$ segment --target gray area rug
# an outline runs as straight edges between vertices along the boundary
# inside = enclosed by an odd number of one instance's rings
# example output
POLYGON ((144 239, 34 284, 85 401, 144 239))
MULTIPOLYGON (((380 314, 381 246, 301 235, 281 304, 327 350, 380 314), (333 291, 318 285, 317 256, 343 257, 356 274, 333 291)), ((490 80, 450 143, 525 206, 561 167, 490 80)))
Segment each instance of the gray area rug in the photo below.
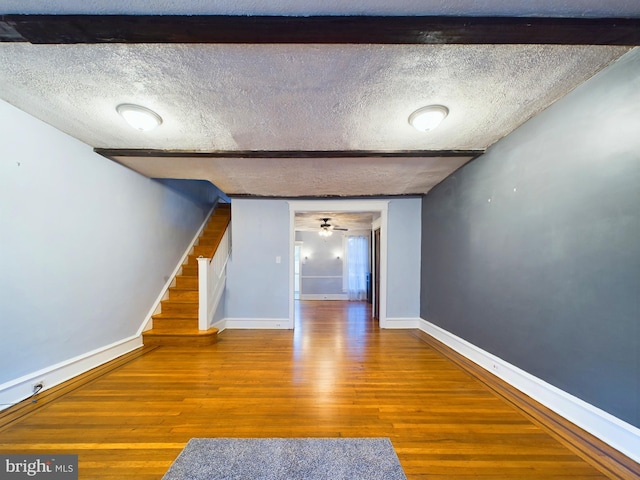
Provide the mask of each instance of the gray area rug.
POLYGON ((264 480, 318 480, 322 479, 369 480, 407 480, 389 438, 342 438, 254 439, 206 438, 204 439, 191 439, 165 475, 162 480, 201 480, 226 479, 249 480, 259 479, 264 480))

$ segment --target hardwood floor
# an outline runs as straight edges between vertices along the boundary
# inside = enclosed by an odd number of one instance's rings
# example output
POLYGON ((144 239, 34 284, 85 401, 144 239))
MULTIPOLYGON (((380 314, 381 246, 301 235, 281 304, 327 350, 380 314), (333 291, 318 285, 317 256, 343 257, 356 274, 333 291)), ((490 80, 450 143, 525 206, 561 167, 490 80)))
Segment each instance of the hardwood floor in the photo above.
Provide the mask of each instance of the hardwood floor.
POLYGON ((191 437, 390 437, 408 479, 590 479, 607 478, 505 402, 407 330, 380 330, 370 316, 370 305, 353 302, 296 302, 297 322, 296 330, 227 330, 220 333, 218 343, 204 347, 159 347, 127 362, 0 429, 0 453, 79 453, 80 479, 159 479, 191 437))

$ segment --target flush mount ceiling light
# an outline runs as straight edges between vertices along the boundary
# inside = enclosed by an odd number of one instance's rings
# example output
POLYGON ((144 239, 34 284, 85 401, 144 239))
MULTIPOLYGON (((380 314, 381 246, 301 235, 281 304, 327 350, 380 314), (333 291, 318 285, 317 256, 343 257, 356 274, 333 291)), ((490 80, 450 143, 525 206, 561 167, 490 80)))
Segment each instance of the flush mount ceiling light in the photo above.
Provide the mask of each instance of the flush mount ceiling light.
POLYGON ((421 108, 412 113, 409 117, 409 123, 418 130, 424 132, 429 131, 434 129, 445 119, 449 112, 447 107, 440 105, 429 105, 421 108))
POLYGON ((129 125, 138 130, 143 131, 148 131, 154 129, 162 123, 162 119, 158 114, 147 108, 133 104, 121 104, 116 107, 116 111, 122 116, 129 125))

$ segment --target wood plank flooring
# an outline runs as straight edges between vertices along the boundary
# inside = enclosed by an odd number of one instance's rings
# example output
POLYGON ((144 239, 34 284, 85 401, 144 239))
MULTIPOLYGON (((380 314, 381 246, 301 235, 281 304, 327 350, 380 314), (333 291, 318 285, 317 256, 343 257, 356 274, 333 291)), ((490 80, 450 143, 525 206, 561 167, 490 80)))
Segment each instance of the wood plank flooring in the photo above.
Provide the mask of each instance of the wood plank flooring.
POLYGON ((160 479, 191 437, 390 437, 408 479, 598 479, 607 478, 470 376, 407 330, 380 330, 370 316, 370 306, 364 302, 296 302, 297 325, 295 330, 227 330, 220 333, 218 343, 204 347, 158 347, 0 429, 0 453, 78 453, 80 479, 160 479))

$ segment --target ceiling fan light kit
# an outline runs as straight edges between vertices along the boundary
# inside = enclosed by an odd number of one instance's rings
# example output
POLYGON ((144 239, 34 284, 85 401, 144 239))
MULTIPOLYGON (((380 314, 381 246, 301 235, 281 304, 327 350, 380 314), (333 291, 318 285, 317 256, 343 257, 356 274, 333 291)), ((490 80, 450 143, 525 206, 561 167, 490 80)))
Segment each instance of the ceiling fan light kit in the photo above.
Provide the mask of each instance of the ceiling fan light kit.
POLYGON ((149 131, 162 124, 162 118, 155 112, 145 107, 134 104, 121 104, 116 107, 116 111, 120 114, 129 125, 134 128, 141 131, 149 131))
POLYGON ((327 237, 332 236, 333 230, 340 231, 348 231, 348 228, 337 227, 330 224, 327 222, 332 219, 327 217, 328 218, 321 218, 322 222, 320 226, 319 236, 327 237))
POLYGON ((331 225, 327 222, 331 218, 321 218, 322 222, 320 226, 320 228, 319 235, 323 237, 328 237, 332 235, 331 225))
POLYGON ((419 131, 424 132, 430 131, 438 127, 443 120, 447 117, 449 110, 446 106, 440 105, 430 105, 421 108, 413 112, 409 117, 409 123, 419 131))

